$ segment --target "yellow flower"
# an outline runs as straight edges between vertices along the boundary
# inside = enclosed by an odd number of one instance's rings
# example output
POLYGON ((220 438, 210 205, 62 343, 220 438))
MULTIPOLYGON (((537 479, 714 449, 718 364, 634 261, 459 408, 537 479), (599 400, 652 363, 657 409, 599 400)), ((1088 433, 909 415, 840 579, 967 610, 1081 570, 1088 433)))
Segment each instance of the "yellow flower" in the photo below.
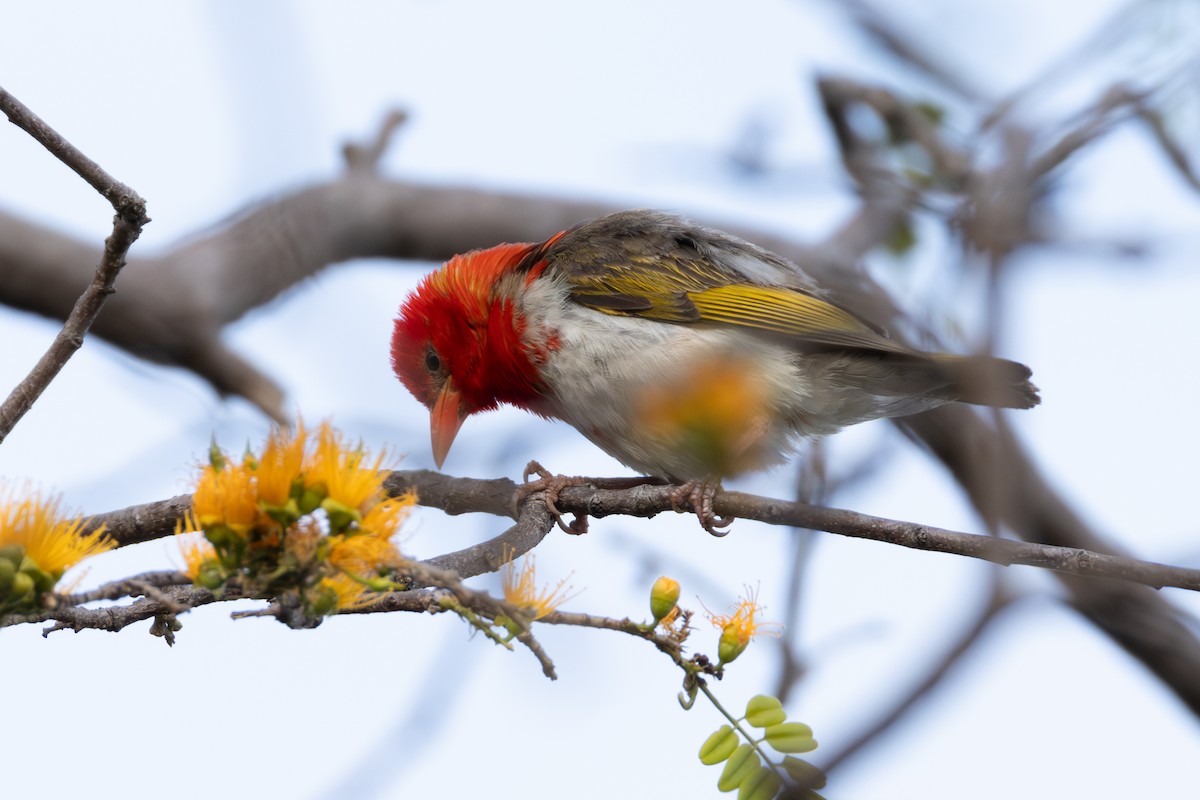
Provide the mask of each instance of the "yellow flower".
POLYGON ((199 577, 204 566, 217 560, 218 556, 212 545, 202 535, 178 534, 179 538, 179 548, 185 563, 184 573, 195 582, 199 577))
POLYGON ((193 512, 200 525, 206 529, 222 524, 243 537, 255 524, 259 516, 254 470, 246 463, 235 465, 225 462, 219 470, 211 464, 204 466, 193 495, 193 512))
POLYGON ((367 535, 342 535, 330 537, 331 545, 328 558, 329 563, 340 570, 362 578, 374 577, 384 570, 400 567, 405 560, 390 540, 367 535))
POLYGON ((233 465, 214 445, 209 464, 201 470, 193 496, 193 511, 210 545, 188 545, 183 554, 193 581, 214 590, 236 576, 246 592, 278 595, 282 592, 299 592, 309 613, 323 615, 359 603, 364 592, 380 592, 392 587, 387 573, 406 563, 392 540, 415 501, 415 493, 388 499, 382 490, 384 456, 371 457, 362 445, 346 446, 342 436, 327 421, 311 434, 300 423, 294 430, 278 429, 270 434, 259 455, 248 451, 240 465, 233 465))
POLYGON ((385 456, 383 452, 372 461, 361 444, 354 448, 344 445, 342 436, 326 422, 321 425, 317 435, 317 444, 306 470, 306 483, 311 486, 319 486, 324 489, 327 501, 331 501, 344 509, 361 514, 367 510, 367 503, 379 497, 385 476, 381 471, 385 456))
POLYGON ((765 609, 757 604, 757 591, 748 590, 744 599, 740 599, 732 614, 724 615, 706 612, 713 625, 721 630, 721 634, 718 647, 718 659, 721 664, 730 663, 742 653, 754 637, 761 635, 780 636, 782 626, 773 622, 757 622, 756 617, 765 609))
POLYGON ((721 476, 731 476, 765 466, 766 456, 761 445, 772 415, 767 402, 768 387, 766 378, 751 361, 727 355, 701 361, 672 380, 665 380, 642 394, 635 417, 638 426, 637 435, 668 444, 679 451, 694 453, 705 473, 721 476))
POLYGON ((318 590, 323 590, 332 594, 335 598, 335 606, 336 610, 352 609, 366 605, 374 600, 376 595, 360 582, 345 574, 339 574, 322 579, 318 584, 318 590))
POLYGON ((272 431, 265 445, 256 469, 257 492, 259 501, 270 506, 281 507, 287 504, 294 482, 303 475, 307 433, 301 421, 293 431, 278 428, 272 431))
MULTIPOLYGON (((66 570, 88 557, 112 549, 116 544, 105 535, 103 526, 83 535, 84 519, 63 517, 59 498, 43 499, 38 492, 29 493, 18 502, 15 498, 16 492, 1 490, 8 496, 0 498, 0 547, 11 547, 10 554, 21 554, 35 563, 37 568, 57 582, 66 570)), ((20 568, 22 559, 17 557, 16 568, 20 568)))
POLYGON ((397 497, 388 497, 373 505, 362 518, 359 527, 363 534, 384 539, 389 539, 398 532, 417 500, 416 491, 409 491, 397 497))
POLYGON ((532 620, 542 619, 578 594, 569 587, 564 590, 566 579, 559 581, 552 590, 548 585, 539 590, 536 584, 534 556, 528 555, 518 568, 511 559, 505 562, 501 569, 501 579, 504 598, 510 604, 517 607, 532 620))

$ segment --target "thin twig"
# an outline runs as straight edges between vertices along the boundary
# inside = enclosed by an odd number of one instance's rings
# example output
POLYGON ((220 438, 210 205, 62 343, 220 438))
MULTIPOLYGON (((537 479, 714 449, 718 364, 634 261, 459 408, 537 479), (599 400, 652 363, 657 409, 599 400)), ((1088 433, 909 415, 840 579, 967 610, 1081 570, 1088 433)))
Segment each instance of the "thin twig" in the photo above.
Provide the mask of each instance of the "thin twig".
POLYGON ((668 656, 679 666, 683 666, 684 662, 682 647, 678 640, 660 632, 657 627, 647 627, 628 618, 618 619, 576 612, 554 611, 537 621, 553 625, 566 625, 616 631, 647 640, 654 644, 656 648, 668 656))
POLYGON ((408 121, 408 112, 402 109, 394 109, 387 114, 373 138, 365 143, 346 142, 343 146, 343 157, 350 172, 373 173, 377 172, 381 160, 391 143, 397 130, 408 121))
POLYGON ((83 340, 107 298, 112 292, 117 275, 124 266, 127 252, 149 219, 143 199, 130 188, 112 177, 5 90, 0 87, 0 108, 12 123, 26 131, 109 200, 116 212, 112 233, 106 240, 103 254, 93 280, 75 303, 62 328, 48 349, 26 378, 19 383, 0 407, 0 442, 3 441, 76 351, 82 346, 83 340))
POLYGON ((1006 592, 997 573, 987 604, 940 658, 928 668, 926 672, 916 684, 902 693, 896 703, 822 764, 822 769, 827 773, 831 773, 889 730, 925 698, 981 639, 986 631, 1004 610, 1009 608, 1014 598, 1006 592))
POLYGON ((75 593, 61 598, 61 605, 80 605, 91 602, 116 600, 127 596, 144 595, 150 597, 149 590, 160 590, 168 587, 192 584, 192 580, 185 574, 175 571, 158 571, 145 573, 121 580, 109 582, 87 592, 75 593))
POLYGON ((975 102, 983 99, 983 93, 967 81, 965 71, 956 65, 941 62, 938 49, 920 43, 903 31, 894 19, 889 18, 880 9, 865 0, 841 0, 841 6, 861 29, 887 51, 902 62, 917 70, 964 99, 975 102))

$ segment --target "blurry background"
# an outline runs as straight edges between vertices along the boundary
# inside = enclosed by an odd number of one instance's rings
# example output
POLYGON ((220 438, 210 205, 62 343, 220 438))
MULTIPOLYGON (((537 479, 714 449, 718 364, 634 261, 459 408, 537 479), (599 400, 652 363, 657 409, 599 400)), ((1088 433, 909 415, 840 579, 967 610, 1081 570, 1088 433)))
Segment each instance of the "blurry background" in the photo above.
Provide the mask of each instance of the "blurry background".
MULTIPOLYGON (((204 231, 254 201, 337 175, 341 141, 370 136, 387 110, 400 105, 412 114, 382 168, 390 175, 442 184, 593 199, 754 226, 803 241, 827 237, 856 204, 813 88, 816 75, 842 74, 946 106, 949 128, 970 136, 982 105, 960 101, 883 51, 855 22, 853 2, 557 2, 225 3, 125 3, 119 11, 81 2, 8 6, 0 19, 0 84, 147 201, 152 221, 133 251, 144 254, 204 231)), ((549 683, 526 652, 508 653, 469 633, 457 619, 403 615, 334 618, 306 633, 263 620, 230 621, 227 603, 188 613, 174 649, 136 627, 118 635, 59 632, 43 641, 38 626, 0 630, 6 700, 0 743, 7 795, 340 797, 477 796, 714 796, 717 771, 695 760, 700 743, 721 721, 709 706, 678 707, 679 671, 643 643, 593 630, 539 629, 561 679, 549 683)), ((1195 523, 1183 512, 1195 489, 1200 375, 1193 367, 1200 277, 1194 268, 1200 204, 1142 128, 1129 125, 1100 140, 1063 174, 1044 224, 1066 243, 1019 252, 1009 273, 999 353, 1032 365, 1045 404, 1009 419, 1064 496, 1095 525, 1143 558, 1190 566, 1200 561, 1195 523), (1121 243, 1145 245, 1140 259, 1112 255, 1121 243)), ((1007 611, 920 705, 832 776, 826 797, 1181 796, 1193 781, 1200 745, 1195 717, 1140 666, 1059 601, 1059 584, 1034 569, 1014 567, 1002 576, 1027 598, 1007 611)), ((740 521, 723 541, 704 536, 690 515, 651 520, 601 519, 584 538, 553 534, 537 549, 539 578, 585 590, 566 609, 641 618, 650 581, 664 571, 684 583, 683 605, 723 610, 745 586, 758 587, 769 619, 790 621, 788 642, 808 672, 788 697, 789 716, 813 725, 823 753, 835 753, 920 680, 986 603, 992 566, 817 533, 794 603, 786 595, 797 532, 740 521)), ((92 338, 0 449, 0 476, 63 492, 67 505, 91 514, 183 493, 212 436, 233 451, 264 438, 270 422, 245 401, 221 401, 194 375, 144 363, 92 338)), ((1193 2, 910 2, 888 3, 887 17, 991 102, 1021 91, 1017 119, 1033 128, 1057 125, 1093 102, 1113 80, 1176 75, 1196 53, 1198 10, 1193 2)), ((433 264, 366 260, 334 267, 226 330, 228 341, 285 387, 291 408, 403 456, 402 467, 431 467, 426 413, 391 376, 386 347, 400 299, 433 264)), ((983 530, 945 474, 885 423, 870 423, 825 442, 831 475, 871 468, 832 499, 836 506, 961 530, 983 530)), ((870 270, 965 352, 980 342, 981 288, 960 272, 961 252, 936 221, 917 219, 912 251, 871 255, 870 270)), ((445 467, 452 474, 517 477, 530 457, 568 474, 628 474, 568 427, 507 409, 467 422, 445 467)), ((0 127, 0 207, 98 245, 112 226, 108 204, 21 131, 0 127)), ((59 324, 0 308, 0 391, 23 378, 59 324)), ((494 536, 506 521, 418 512, 405 551, 425 558, 494 536)), ((778 684, 779 643, 759 640, 714 688, 732 709, 778 684)), ((182 563, 172 542, 151 542, 95 559, 84 584, 182 563)), ((1185 145, 1196 141, 1198 106, 1185 80, 1165 110, 1185 145)), ((790 498, 798 477, 794 464, 731 487, 790 498)), ((692 646, 713 652, 717 633, 700 621, 692 646)), ((1197 597, 1167 589, 1170 599, 1195 612, 1197 597)))

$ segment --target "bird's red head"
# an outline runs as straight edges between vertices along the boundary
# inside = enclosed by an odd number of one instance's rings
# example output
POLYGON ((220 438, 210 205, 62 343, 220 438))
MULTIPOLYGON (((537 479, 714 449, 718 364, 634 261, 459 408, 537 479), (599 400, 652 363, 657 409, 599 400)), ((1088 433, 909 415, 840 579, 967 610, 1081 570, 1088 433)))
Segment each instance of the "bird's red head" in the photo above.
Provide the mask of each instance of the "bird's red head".
POLYGON ((464 419, 473 413, 495 409, 501 402, 527 407, 539 396, 537 365, 544 357, 544 350, 525 337, 526 321, 519 307, 519 294, 529 277, 519 266, 535 246, 527 244, 506 244, 454 257, 424 279, 402 304, 395 322, 391 351, 393 369, 408 390, 431 410, 431 434, 435 461, 440 467, 464 419))

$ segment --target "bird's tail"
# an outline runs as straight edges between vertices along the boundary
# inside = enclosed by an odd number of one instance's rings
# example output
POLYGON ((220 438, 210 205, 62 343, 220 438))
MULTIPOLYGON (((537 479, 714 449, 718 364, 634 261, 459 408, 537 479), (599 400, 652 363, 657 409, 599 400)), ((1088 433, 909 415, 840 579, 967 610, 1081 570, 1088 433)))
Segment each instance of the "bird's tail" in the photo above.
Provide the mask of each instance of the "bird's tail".
POLYGON ((1041 402, 1038 389, 1030 380, 1032 374, 1030 368, 1018 362, 989 356, 969 356, 939 354, 931 356, 949 383, 942 391, 948 399, 979 405, 1005 408, 1024 409, 1032 408, 1041 402))

